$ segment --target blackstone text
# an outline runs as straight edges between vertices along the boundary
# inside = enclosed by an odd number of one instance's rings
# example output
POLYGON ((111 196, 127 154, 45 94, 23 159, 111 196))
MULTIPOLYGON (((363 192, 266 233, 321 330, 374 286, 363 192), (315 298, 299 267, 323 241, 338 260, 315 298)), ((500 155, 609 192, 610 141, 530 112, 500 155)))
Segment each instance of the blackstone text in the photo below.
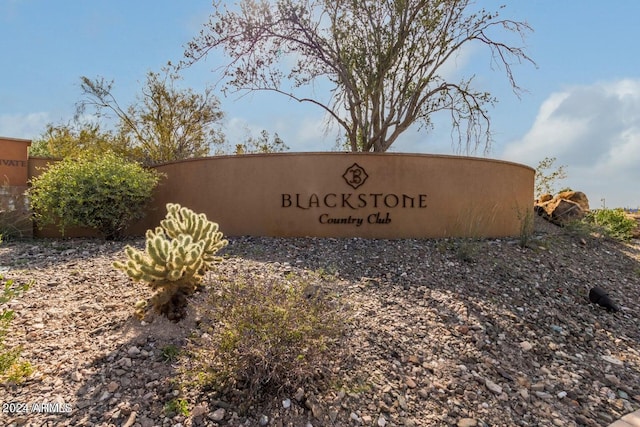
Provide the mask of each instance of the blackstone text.
POLYGON ((287 208, 294 207, 299 209, 324 208, 342 208, 359 209, 368 207, 379 208, 426 208, 426 194, 409 195, 405 194, 398 195, 391 193, 386 194, 382 193, 371 193, 367 194, 363 193, 356 194, 350 193, 328 193, 323 195, 319 195, 314 193, 305 196, 299 193, 291 194, 283 193, 281 208, 287 208))

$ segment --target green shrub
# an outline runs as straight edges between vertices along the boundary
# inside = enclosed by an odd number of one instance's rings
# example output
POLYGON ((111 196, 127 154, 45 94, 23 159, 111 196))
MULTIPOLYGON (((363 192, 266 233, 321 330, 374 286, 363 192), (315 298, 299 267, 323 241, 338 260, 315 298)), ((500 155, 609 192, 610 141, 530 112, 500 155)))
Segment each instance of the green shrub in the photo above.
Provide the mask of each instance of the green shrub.
POLYGON ((188 403, 185 399, 180 398, 171 400, 165 404, 164 409, 165 415, 170 416, 181 415, 185 416, 189 416, 188 403))
POLYGON ((612 238, 619 240, 629 240, 632 236, 632 232, 637 225, 636 221, 626 215, 623 209, 617 208, 619 209, 600 209, 589 212, 585 218, 586 222, 601 229, 603 233, 612 238))
POLYGON ((331 356, 336 353, 334 346, 343 334, 344 317, 332 299, 320 293, 319 288, 301 280, 266 283, 249 278, 226 283, 219 287, 208 302, 202 317, 204 328, 208 333, 204 339, 196 340, 191 349, 189 374, 197 378, 196 382, 205 387, 211 387, 223 394, 238 397, 236 390, 241 392, 239 404, 241 410, 266 397, 284 392, 291 393, 311 379, 318 379, 318 372, 326 374, 330 367, 331 356))
POLYGON ((101 155, 85 155, 78 158, 67 158, 60 162, 52 165, 41 175, 31 181, 32 186, 28 193, 37 224, 41 227, 48 224, 57 224, 62 234, 68 227, 81 226, 95 229, 107 239, 119 239, 128 225, 144 216, 146 204, 151 198, 153 190, 161 177, 157 172, 145 169, 138 164, 124 160, 111 153, 106 153, 101 155))
POLYGON ((477 257, 481 248, 480 241, 477 239, 467 238, 456 240, 456 255, 459 260, 469 263, 473 263, 477 261, 477 257))
MULTIPOLYGON (((20 362, 19 359, 21 351, 20 347, 9 349, 5 346, 5 338, 7 335, 9 326, 14 317, 14 311, 4 307, 0 313, 0 380, 18 383, 28 376, 32 373, 32 368, 29 362, 25 361, 20 362)), ((14 286, 13 281, 11 280, 4 281, 4 277, 0 276, 1 291, 0 296, 0 306, 5 304, 15 297, 26 291, 29 287, 29 285, 14 286)))
POLYGON ((205 214, 197 214, 190 209, 169 203, 166 217, 155 230, 146 230, 146 251, 141 251, 129 246, 124 249, 128 259, 127 263, 115 262, 114 267, 123 271, 135 281, 143 281, 148 283, 156 293, 150 303, 159 312, 174 320, 182 317, 182 310, 186 303, 186 296, 192 294, 201 283, 204 273, 211 268, 214 263, 221 260, 215 254, 228 244, 227 240, 222 239, 222 233, 218 231, 218 224, 208 220, 205 214))
POLYGON ((161 353, 160 357, 162 361, 169 362, 174 362, 178 357, 180 353, 180 349, 175 345, 173 344, 169 344, 161 348, 161 353))

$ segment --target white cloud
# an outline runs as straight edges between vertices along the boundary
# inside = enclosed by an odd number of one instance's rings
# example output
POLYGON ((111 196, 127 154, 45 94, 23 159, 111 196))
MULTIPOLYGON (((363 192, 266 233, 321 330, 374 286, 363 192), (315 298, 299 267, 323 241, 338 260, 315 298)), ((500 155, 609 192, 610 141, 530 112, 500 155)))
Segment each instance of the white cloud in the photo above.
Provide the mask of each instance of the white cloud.
POLYGON ((287 144, 291 146, 292 151, 328 151, 334 148, 337 140, 338 136, 343 134, 342 128, 331 118, 326 114, 324 115, 320 114, 317 116, 307 116, 300 120, 294 135, 295 141, 295 147, 290 143, 287 144))
POLYGON ((640 80, 626 79, 618 81, 596 83, 591 85, 571 87, 561 92, 552 94, 541 106, 538 114, 529 132, 520 139, 507 145, 501 157, 508 160, 524 163, 534 167, 545 157, 556 157, 556 166, 565 165, 568 177, 561 185, 585 192, 592 202, 592 207, 599 207, 602 199, 606 200, 607 206, 622 206, 637 207, 640 203, 640 193, 637 189, 637 184, 640 180, 640 80))
POLYGON ((44 130, 47 123, 52 122, 49 113, 43 112, 37 112, 39 113, 19 114, 8 114, 0 115, 0 136, 12 138, 33 139, 40 135, 44 130))

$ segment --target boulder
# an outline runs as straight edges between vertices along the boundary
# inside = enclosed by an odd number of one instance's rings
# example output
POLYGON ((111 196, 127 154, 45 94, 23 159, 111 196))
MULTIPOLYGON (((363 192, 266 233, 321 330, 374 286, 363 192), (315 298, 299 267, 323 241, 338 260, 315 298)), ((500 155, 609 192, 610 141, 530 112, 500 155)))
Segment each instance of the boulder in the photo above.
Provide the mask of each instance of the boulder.
POLYGON ((562 199, 577 203, 582 209, 585 213, 589 211, 590 207, 589 206, 589 202, 587 196, 583 192, 575 191, 565 191, 560 193, 555 197, 562 199))
POLYGON ((538 198, 537 203, 543 203, 549 201, 553 199, 553 195, 549 194, 543 194, 538 198))
POLYGON ((589 210, 589 204, 587 196, 583 193, 578 191, 566 191, 560 193, 551 199, 542 195, 535 204, 535 209, 538 214, 549 221, 557 225, 565 225, 570 222, 582 219, 589 210))

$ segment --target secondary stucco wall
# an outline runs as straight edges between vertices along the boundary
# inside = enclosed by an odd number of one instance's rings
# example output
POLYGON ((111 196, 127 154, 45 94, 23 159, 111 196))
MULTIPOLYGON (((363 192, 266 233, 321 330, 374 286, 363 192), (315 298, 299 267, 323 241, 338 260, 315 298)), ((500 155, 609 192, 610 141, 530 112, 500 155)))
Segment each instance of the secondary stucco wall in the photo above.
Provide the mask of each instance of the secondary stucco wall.
POLYGON ((532 209, 534 170, 524 165, 480 158, 407 154, 305 153, 282 153, 204 158, 166 164, 156 168, 167 175, 155 194, 154 207, 144 221, 133 227, 132 232, 137 234, 156 226, 165 214, 164 204, 174 202, 206 214, 212 220, 218 222, 225 235, 349 237, 384 238, 467 236, 497 237, 518 235, 526 211, 532 209))
POLYGON ((33 233, 33 226, 25 193, 29 176, 28 169, 28 147, 32 144, 30 140, 0 137, 0 233, 4 232, 14 236, 30 237, 33 233))
POLYGON ((28 175, 28 147, 32 144, 30 140, 0 137, 0 184, 8 186, 17 186, 22 187, 27 185, 28 175))

